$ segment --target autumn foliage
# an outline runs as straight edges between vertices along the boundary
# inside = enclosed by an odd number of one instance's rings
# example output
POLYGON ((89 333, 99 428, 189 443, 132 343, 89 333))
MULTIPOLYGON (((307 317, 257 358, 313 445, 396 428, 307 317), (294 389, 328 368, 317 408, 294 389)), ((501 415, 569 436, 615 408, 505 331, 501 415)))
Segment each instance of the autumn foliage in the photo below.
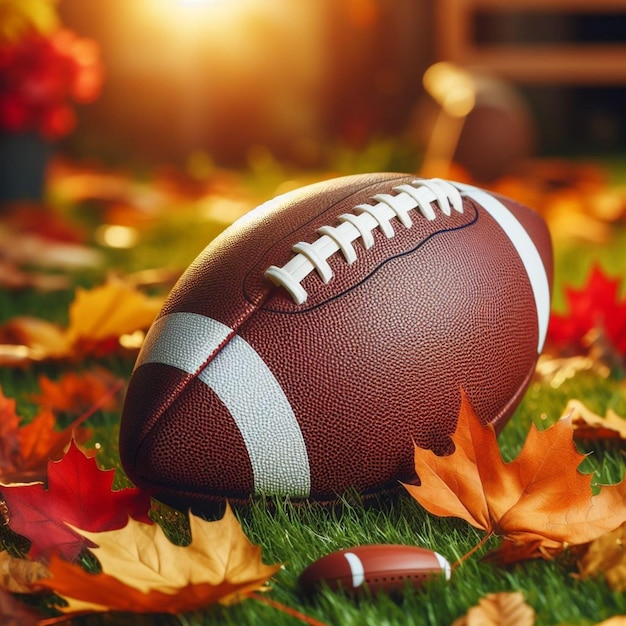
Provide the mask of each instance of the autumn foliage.
POLYGON ((55 416, 49 408, 43 408, 33 420, 24 424, 16 412, 16 400, 5 397, 0 388, 0 483, 16 482, 42 479, 45 475, 49 458, 59 458, 73 437, 78 441, 87 441, 91 431, 78 425, 81 419, 74 422, 68 427, 60 430, 56 428, 57 421, 55 416))
POLYGON ((92 545, 71 527, 92 531, 118 529, 124 527, 130 517, 149 524, 150 495, 137 489, 130 488, 113 491, 112 487, 115 471, 98 469, 95 458, 85 455, 72 440, 67 452, 60 461, 49 461, 46 488, 42 482, 1 486, 2 494, 10 512, 9 525, 14 531, 28 538, 31 542, 31 557, 48 559, 53 554, 57 554, 68 560, 75 559, 83 547, 92 545))
POLYGON ((149 494, 136 488, 113 489, 115 470, 103 470, 98 467, 93 452, 87 454, 72 440, 67 451, 60 460, 48 462, 47 482, 0 484, 7 524, 16 533, 26 538, 31 546, 28 558, 16 558, 0 551, 0 587, 13 592, 26 593, 48 588, 66 601, 58 608, 64 612, 105 611, 160 612, 178 613, 204 607, 217 602, 227 604, 247 597, 250 592, 264 589, 268 580, 279 570, 280 565, 263 565, 260 549, 249 541, 229 507, 222 519, 211 523, 190 514, 191 542, 186 546, 175 545, 150 518, 151 499, 149 494), (99 574, 90 573, 74 561, 87 548, 94 554, 103 569, 99 574))
POLYGON ((24 316, 11 319, 0 328, 0 365, 30 364, 41 360, 83 358, 88 355, 103 356, 122 351, 123 346, 120 342, 124 336, 147 329, 161 308, 163 298, 146 295, 130 284, 116 277, 110 277, 104 284, 90 289, 77 288, 75 298, 68 309, 69 323, 66 328, 38 317, 24 316))
POLYGON ((50 578, 37 581, 63 597, 69 603, 60 610, 67 612, 88 610, 97 611, 117 611, 178 613, 208 606, 217 602, 226 604, 245 598, 247 593, 263 588, 267 581, 280 569, 279 565, 265 566, 261 560, 261 550, 250 543, 230 509, 228 507, 222 519, 214 522, 208 522, 190 514, 191 542, 187 547, 174 545, 159 526, 131 520, 121 529, 98 533, 78 531, 84 538, 98 546, 92 550, 102 566, 102 574, 89 574, 79 566, 54 556, 49 566, 50 578))
POLYGON ((515 460, 505 463, 501 455, 494 429, 490 426, 483 426, 464 394, 454 439, 455 451, 444 458, 415 446, 415 468, 421 482, 420 486, 404 485, 409 493, 427 510, 434 515, 459 517, 490 535, 496 535, 517 545, 526 558, 534 554, 562 549, 567 545, 586 543, 617 527, 626 520, 626 480, 614 485, 603 486, 599 494, 593 496, 591 488, 591 475, 582 474, 577 468, 585 457, 574 447, 572 423, 564 418, 542 432, 532 425, 522 450, 515 460))
POLYGON ((586 352, 594 341, 607 342, 605 348, 626 359, 626 298, 620 298, 621 278, 610 278, 599 265, 593 265, 585 284, 581 288, 566 287, 565 291, 567 310, 563 313, 552 313, 550 321, 547 340, 549 348, 564 353, 586 352))
MULTIPOLYGON (((122 381, 102 367, 87 369, 84 357, 134 356, 146 330, 162 305, 163 297, 148 295, 127 278, 111 277, 92 289, 78 288, 66 314, 67 324, 56 324, 41 318, 20 316, 4 320, 0 330, 0 366, 26 368, 43 361, 45 368, 81 364, 77 371, 65 371, 57 378, 38 375, 39 392, 26 398, 36 406, 31 420, 19 415, 15 402, 0 391, 0 526, 4 537, 20 537, 10 551, 0 549, 0 623, 7 626, 35 626, 43 617, 20 601, 18 594, 45 594, 67 618, 85 612, 178 613, 253 598, 281 608, 268 594, 256 594, 282 584, 279 564, 264 564, 260 547, 250 541, 230 508, 217 522, 176 512, 185 540, 172 541, 164 528, 170 530, 149 494, 131 486, 116 468, 105 466, 94 446, 98 409, 119 413, 122 381)), ((416 447, 415 466, 421 484, 406 486, 407 492, 432 516, 457 518, 484 534, 475 551, 495 567, 534 558, 560 558, 567 578, 602 578, 614 594, 626 591, 626 566, 623 545, 626 540, 626 486, 624 481, 598 487, 578 469, 585 456, 577 450, 574 441, 615 447, 621 453, 626 432, 624 415, 609 409, 597 414, 575 398, 563 403, 562 419, 544 430, 532 425, 518 457, 505 463, 493 429, 483 425, 464 396, 451 455, 442 458, 416 447), (486 555, 479 552, 488 541, 498 547, 486 555)), ((565 288, 566 310, 552 315, 546 347, 559 370, 571 355, 584 354, 626 366, 626 304, 622 281, 595 264, 583 286, 565 288)), ((530 594, 481 588, 474 605, 456 613, 454 626, 533 625, 537 619, 530 594)), ((29 273, 19 287, 60 288, 55 274, 45 274, 45 282, 29 273)), ((118 210, 127 218, 136 189, 126 180, 129 189, 118 210)), ((463 576, 463 564, 474 555, 474 550, 457 561, 452 586, 463 576)), ((91 174, 81 189, 91 199, 98 177, 91 174)), ((608 626, 624 624, 626 618, 617 616, 602 623, 608 626)), ((120 189, 108 179, 100 181, 109 191, 120 189)), ((45 256, 44 248, 35 246, 37 259, 45 256)), ((562 223, 573 224, 569 208, 562 223)), ((297 613, 301 622, 318 623, 297 613)), ((10 253, 25 246, 5 246, 10 253)), ((141 205, 135 211, 145 219, 141 205)), ((434 606, 439 598, 427 598, 434 606)))

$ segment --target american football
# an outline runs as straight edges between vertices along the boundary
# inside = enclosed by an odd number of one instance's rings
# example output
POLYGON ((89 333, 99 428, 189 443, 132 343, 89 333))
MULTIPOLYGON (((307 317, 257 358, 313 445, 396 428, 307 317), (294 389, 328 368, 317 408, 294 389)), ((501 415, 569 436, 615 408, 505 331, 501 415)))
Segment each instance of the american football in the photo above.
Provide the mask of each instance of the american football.
POLYGON ((325 586, 332 590, 342 590, 348 592, 361 592, 366 589, 371 593, 383 592, 390 594, 401 592, 407 583, 418 588, 428 579, 437 576, 444 576, 448 581, 451 576, 451 566, 443 556, 431 550, 415 546, 378 544, 360 546, 330 553, 311 563, 299 576, 298 583, 305 593, 312 594, 325 586))
POLYGON ((367 496, 415 481, 413 444, 443 455, 450 452, 463 388, 480 418, 500 431, 518 405, 532 377, 548 326, 552 277, 552 244, 542 216, 517 202, 465 184, 389 172, 342 177, 310 185, 271 200, 240 218, 208 245, 177 282, 148 333, 129 382, 121 423, 120 452, 126 473, 138 486, 152 490, 156 497, 178 507, 211 505, 219 502, 246 503, 257 493, 331 502, 348 490, 367 496))

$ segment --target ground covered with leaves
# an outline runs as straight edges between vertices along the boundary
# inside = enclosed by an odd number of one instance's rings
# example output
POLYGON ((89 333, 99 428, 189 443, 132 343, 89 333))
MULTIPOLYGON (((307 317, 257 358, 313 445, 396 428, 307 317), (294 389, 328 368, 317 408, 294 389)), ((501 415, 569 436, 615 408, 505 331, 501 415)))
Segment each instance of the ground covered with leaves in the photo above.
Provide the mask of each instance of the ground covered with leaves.
POLYGON ((290 176, 276 166, 255 174, 211 171, 201 181, 168 169, 150 174, 149 178, 56 163, 46 204, 5 207, 0 223, 0 329, 0 613, 2 624, 28 626, 70 622, 81 626, 114 625, 296 624, 539 625, 616 626, 626 623, 626 484, 623 480, 626 420, 626 180, 619 178, 620 167, 559 162, 536 163, 526 174, 493 183, 495 189, 540 210, 552 230, 556 255, 556 280, 548 346, 525 399, 499 438, 480 424, 470 405, 463 403, 452 456, 443 459, 417 449, 415 460, 422 486, 403 488, 365 504, 349 493, 332 508, 272 499, 211 519, 169 509, 130 484, 119 466, 117 439, 123 391, 145 332, 173 281, 211 238, 242 213, 276 193, 332 174, 290 176), (431 547, 454 564, 451 581, 435 578, 419 589, 407 588, 402 597, 351 597, 325 590, 313 598, 303 596, 296 578, 311 561, 334 550, 369 543, 396 543, 431 547))

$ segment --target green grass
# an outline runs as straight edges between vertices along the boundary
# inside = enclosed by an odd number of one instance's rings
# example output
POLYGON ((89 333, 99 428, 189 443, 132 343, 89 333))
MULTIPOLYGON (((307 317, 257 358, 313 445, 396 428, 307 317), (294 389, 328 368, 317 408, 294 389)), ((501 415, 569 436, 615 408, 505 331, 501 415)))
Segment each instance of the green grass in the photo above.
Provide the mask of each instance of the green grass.
MULTIPOLYGON (((264 561, 285 563, 273 582, 270 598, 325 623, 349 626, 410 624, 434 626, 449 625, 487 593, 520 590, 537 613, 537 625, 592 625, 617 614, 626 614, 626 595, 612 592, 601 578, 582 581, 574 579, 575 566, 568 556, 551 562, 531 561, 506 569, 487 564, 479 557, 498 542, 491 538, 483 550, 459 567, 450 583, 437 579, 421 590, 409 590, 400 601, 383 596, 367 597, 359 601, 327 590, 312 600, 301 596, 296 577, 311 561, 333 550, 366 543, 400 543, 427 546, 440 552, 453 563, 481 540, 483 534, 462 521, 432 517, 400 489, 397 494, 382 496, 365 506, 350 498, 331 510, 313 504, 296 506, 278 499, 262 502, 238 514, 248 536, 263 547, 264 561)), ((549 422, 559 418, 569 398, 578 398, 602 414, 609 408, 626 415, 626 386, 620 377, 605 378, 582 373, 554 388, 546 383, 534 383, 500 439, 503 456, 509 460, 518 453, 531 422, 542 423, 542 414, 549 422)), ((164 264, 184 267, 220 228, 215 223, 193 224, 187 215, 157 225, 146 234, 139 249, 110 253, 110 266, 131 271, 164 264)), ((77 626, 127 626, 179 625, 186 626, 267 624, 284 625, 301 623, 295 618, 252 599, 228 608, 214 607, 180 616, 143 616, 123 614, 95 615, 73 619, 77 626)), ((557 292, 567 283, 581 284, 591 263, 599 259, 612 274, 626 275, 626 261, 622 252, 626 243, 626 229, 616 229, 614 244, 604 249, 578 245, 557 250, 557 292)), ((72 292, 42 295, 27 291, 15 294, 0 293, 0 322, 20 314, 38 315, 60 323, 67 322, 67 308, 72 292)), ((5 394, 17 398, 19 413, 29 419, 37 410, 28 397, 37 390, 37 375, 44 374, 54 377, 71 368, 90 366, 86 364, 45 364, 25 369, 0 368, 0 384, 5 394)), ((593 454, 583 463, 585 472, 594 472, 594 483, 615 482, 622 478, 624 459, 621 448, 605 444, 587 447, 593 454)), ((101 465, 119 467, 116 444, 119 414, 99 412, 88 422, 95 430, 94 440, 102 443, 101 465)), ((133 362, 118 358, 105 361, 103 365, 128 378, 133 362)), ((181 540, 185 535, 185 526, 172 515, 166 523, 168 531, 181 540)), ((85 285, 99 278, 93 275, 79 278, 85 285)), ((120 472, 119 485, 125 481, 120 472)))

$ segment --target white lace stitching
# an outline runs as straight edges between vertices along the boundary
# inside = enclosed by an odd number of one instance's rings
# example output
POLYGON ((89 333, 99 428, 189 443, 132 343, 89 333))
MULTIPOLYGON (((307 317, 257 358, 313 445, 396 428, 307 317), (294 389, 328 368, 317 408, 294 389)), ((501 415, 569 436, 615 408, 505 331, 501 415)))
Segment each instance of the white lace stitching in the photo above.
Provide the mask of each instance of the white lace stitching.
POLYGON ((431 203, 434 203, 445 216, 451 216, 452 210, 463 214, 463 203, 460 191, 447 181, 440 179, 414 180, 411 184, 403 184, 393 188, 397 195, 385 194, 378 194, 372 197, 376 204, 361 204, 354 207, 354 214, 344 214, 339 216, 339 226, 324 226, 315 231, 321 236, 312 243, 300 242, 294 245, 292 251, 297 254, 282 267, 270 266, 264 275, 275 284, 284 287, 292 297, 296 304, 303 304, 307 298, 307 293, 300 282, 314 270, 325 284, 333 278, 333 272, 327 260, 332 255, 340 251, 348 265, 354 263, 358 257, 352 242, 359 239, 366 250, 374 245, 373 229, 378 228, 388 239, 396 235, 391 221, 395 216, 404 228, 412 228, 413 221, 409 213, 414 210, 430 221, 436 219, 437 215, 431 203))

